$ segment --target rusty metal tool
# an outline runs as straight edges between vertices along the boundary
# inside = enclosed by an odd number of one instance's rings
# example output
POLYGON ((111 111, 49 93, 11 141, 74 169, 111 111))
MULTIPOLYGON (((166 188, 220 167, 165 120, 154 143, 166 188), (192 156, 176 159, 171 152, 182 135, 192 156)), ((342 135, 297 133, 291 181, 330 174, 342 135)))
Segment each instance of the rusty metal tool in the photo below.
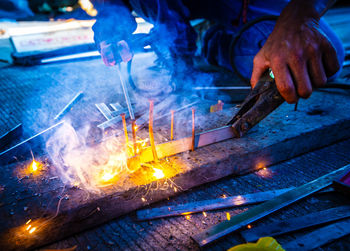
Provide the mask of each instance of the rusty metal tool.
POLYGON ((349 164, 314 180, 301 186, 287 192, 273 199, 252 208, 242 213, 232 217, 230 221, 225 221, 213 226, 202 232, 192 237, 197 242, 200 247, 205 246, 215 241, 260 219, 310 195, 319 191, 322 189, 327 187, 332 184, 333 179, 350 170, 350 164, 349 164))
POLYGON ((243 103, 240 109, 233 118, 227 125, 232 125, 233 130, 236 137, 240 138, 253 127, 283 103, 284 101, 283 97, 278 92, 274 79, 266 74, 261 79, 247 97, 243 103))

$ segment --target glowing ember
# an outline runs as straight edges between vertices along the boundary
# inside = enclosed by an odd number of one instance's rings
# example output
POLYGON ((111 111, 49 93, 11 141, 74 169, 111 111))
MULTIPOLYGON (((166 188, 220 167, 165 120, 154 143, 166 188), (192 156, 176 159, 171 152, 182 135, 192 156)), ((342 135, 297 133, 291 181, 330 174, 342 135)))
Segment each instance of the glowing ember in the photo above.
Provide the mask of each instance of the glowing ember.
POLYGON ((25 229, 28 230, 31 228, 31 225, 27 225, 29 226, 25 229))
POLYGON ((35 172, 40 168, 41 164, 34 159, 33 160, 30 166, 30 168, 31 172, 35 172))
POLYGON ((253 227, 251 225, 247 225, 247 228, 250 229, 253 227))
POLYGON ((225 198, 226 198, 228 197, 224 194, 220 197, 225 198))
POLYGON ((202 212, 204 217, 208 217, 207 216, 206 212, 202 212))
POLYGON ((101 176, 102 181, 107 182, 111 180, 115 177, 115 174, 109 172, 105 172, 102 176, 102 178, 101 176))
POLYGON ((144 202, 146 202, 146 199, 142 197, 141 200, 144 202))
POLYGON ((191 216, 192 215, 187 215, 185 216, 186 220, 190 220, 191 216))
POLYGON ((165 177, 164 172, 162 170, 155 168, 153 168, 154 172, 153 176, 157 179, 160 179, 165 177))
POLYGON ((25 223, 28 224, 31 222, 31 219, 30 219, 25 223))
POLYGON ((31 235, 36 229, 36 227, 34 227, 30 229, 29 232, 31 235))
POLYGON ((226 216, 227 220, 230 221, 231 217, 230 218, 230 213, 228 212, 227 211, 226 216))

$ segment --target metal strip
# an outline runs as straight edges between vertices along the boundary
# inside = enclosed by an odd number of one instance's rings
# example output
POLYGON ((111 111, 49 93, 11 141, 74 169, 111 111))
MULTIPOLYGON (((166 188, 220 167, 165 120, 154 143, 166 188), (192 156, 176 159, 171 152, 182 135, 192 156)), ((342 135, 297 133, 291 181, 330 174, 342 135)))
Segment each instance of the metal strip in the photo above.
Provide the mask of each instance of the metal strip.
POLYGON ((289 188, 276 190, 263 192, 259 192, 251 194, 241 195, 229 197, 210 200, 198 201, 195 202, 172 206, 166 206, 158 208, 147 209, 137 210, 137 220, 145 220, 161 218, 174 216, 181 215, 186 215, 194 213, 215 210, 219 209, 235 207, 263 202, 274 198, 294 188, 295 187, 289 188))
POLYGON ((342 219, 350 217, 350 206, 343 206, 317 212, 312 213, 299 217, 292 218, 285 221, 277 221, 270 224, 259 227, 257 227, 240 232, 243 238, 248 242, 253 242, 258 240, 259 238, 267 236, 273 236, 273 237, 307 228, 319 225, 336 221, 342 219))
POLYGON ((231 233, 248 225, 249 224, 266 216, 297 201, 310 195, 332 184, 333 179, 337 177, 345 171, 350 169, 350 164, 339 169, 334 171, 308 183, 294 189, 279 196, 272 200, 268 201, 231 218, 231 221, 225 221, 214 226, 192 237, 201 247, 205 246, 231 233))

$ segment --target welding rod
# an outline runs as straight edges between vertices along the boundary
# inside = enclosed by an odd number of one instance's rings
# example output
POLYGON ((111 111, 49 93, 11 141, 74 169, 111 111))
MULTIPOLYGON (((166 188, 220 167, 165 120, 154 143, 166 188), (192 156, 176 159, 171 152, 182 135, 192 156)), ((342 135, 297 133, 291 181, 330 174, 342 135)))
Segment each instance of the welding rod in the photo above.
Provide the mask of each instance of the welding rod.
POLYGON ((150 101, 149 112, 149 134, 151 147, 153 155, 154 161, 158 161, 158 158, 154 141, 153 128, 153 110, 154 104, 153 100, 150 101))
POLYGON ((204 86, 200 87, 201 86, 192 88, 192 90, 251 90, 251 87, 249 86, 213 86, 215 87, 211 86, 204 86))
POLYGON ((173 110, 171 110, 171 135, 170 139, 173 140, 174 138, 174 115, 175 111, 173 110))
POLYGON ((73 106, 75 104, 82 98, 83 94, 83 92, 81 91, 79 91, 65 107, 55 116, 54 120, 57 121, 61 119, 73 106))
POLYGON ((25 140, 6 150, 0 153, 0 156, 2 156, 16 148, 19 147, 24 144, 35 138, 56 127, 64 123, 66 121, 61 121, 44 130, 25 140))
POLYGON ((131 125, 132 130, 133 142, 134 151, 134 155, 138 154, 137 153, 136 137, 136 122, 135 120, 131 120, 132 126, 131 125))
POLYGON ((126 84, 122 75, 121 72, 120 67, 121 69, 121 64, 118 64, 117 69, 118 74, 119 76, 123 91, 125 98, 129 113, 131 120, 135 120, 135 118, 133 110, 127 88, 126 84))
POLYGON ((126 121, 125 117, 125 113, 123 113, 119 115, 123 118, 122 119, 123 126, 125 137, 125 144, 128 145, 128 135, 126 121))
POLYGON ((195 147, 195 110, 196 109, 192 108, 192 151, 194 151, 195 147))

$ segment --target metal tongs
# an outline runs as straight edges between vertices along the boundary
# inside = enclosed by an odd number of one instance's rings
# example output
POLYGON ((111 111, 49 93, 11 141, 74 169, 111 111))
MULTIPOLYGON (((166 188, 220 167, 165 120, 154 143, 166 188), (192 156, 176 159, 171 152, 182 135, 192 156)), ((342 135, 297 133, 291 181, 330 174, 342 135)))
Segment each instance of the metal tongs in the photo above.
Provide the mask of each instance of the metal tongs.
POLYGON ((274 80, 271 75, 265 74, 260 80, 244 101, 239 111, 228 124, 232 126, 235 136, 238 138, 242 137, 243 135, 278 107, 285 101, 278 91, 274 80))

